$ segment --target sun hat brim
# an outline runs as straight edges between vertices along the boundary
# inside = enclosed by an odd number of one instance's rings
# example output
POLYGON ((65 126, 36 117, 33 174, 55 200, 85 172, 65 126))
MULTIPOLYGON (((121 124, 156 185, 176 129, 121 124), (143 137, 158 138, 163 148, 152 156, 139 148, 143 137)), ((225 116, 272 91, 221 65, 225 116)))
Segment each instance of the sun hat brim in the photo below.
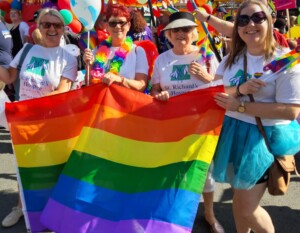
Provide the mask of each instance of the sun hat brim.
POLYGON ((168 24, 163 30, 168 30, 176 28, 186 27, 193 26, 197 26, 197 24, 196 23, 191 21, 192 20, 184 19, 179 19, 175 20, 168 24))

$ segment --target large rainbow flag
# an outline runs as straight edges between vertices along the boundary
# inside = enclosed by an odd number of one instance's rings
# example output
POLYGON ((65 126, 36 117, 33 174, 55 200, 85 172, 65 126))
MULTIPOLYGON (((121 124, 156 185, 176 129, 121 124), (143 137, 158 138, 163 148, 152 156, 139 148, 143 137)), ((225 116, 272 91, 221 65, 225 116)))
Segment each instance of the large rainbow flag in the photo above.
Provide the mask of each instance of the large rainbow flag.
POLYGON ((218 139, 224 115, 224 111, 215 104, 213 97, 216 92, 222 92, 224 88, 220 86, 188 93, 172 98, 166 103, 155 100, 150 96, 115 85, 109 87, 98 84, 89 87, 53 96, 6 104, 6 113, 9 123, 14 149, 17 159, 25 204, 28 227, 33 233, 50 229, 58 233, 120 233, 157 233, 186 233, 191 231, 207 173, 218 139))

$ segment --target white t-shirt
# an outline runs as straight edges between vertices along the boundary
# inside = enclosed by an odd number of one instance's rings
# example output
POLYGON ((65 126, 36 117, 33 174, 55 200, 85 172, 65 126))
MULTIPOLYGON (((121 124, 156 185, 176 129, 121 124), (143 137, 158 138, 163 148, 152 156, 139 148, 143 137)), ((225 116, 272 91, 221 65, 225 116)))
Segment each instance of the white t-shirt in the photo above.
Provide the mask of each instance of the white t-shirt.
MULTIPOLYGON (((120 70, 119 74, 127 79, 135 79, 136 72, 137 73, 142 73, 148 75, 148 70, 149 68, 147 59, 146 54, 143 48, 140 47, 133 44, 133 46, 126 56, 125 60, 120 69, 120 70)), ((114 57, 115 52, 120 48, 118 47, 111 47, 110 49, 110 53, 108 57, 109 61, 110 60, 114 57)), ((94 56, 97 52, 98 48, 96 47, 93 51, 94 56)))
MULTIPOLYGON (((296 66, 290 69, 275 75, 278 77, 273 81, 267 82, 266 87, 262 87, 259 92, 258 92, 253 95, 256 102, 276 103, 291 103, 300 104, 300 66, 296 64, 296 66)), ((217 71, 217 75, 223 76, 223 80, 224 86, 237 86, 239 82, 242 78, 244 73, 244 57, 243 54, 231 68, 224 68, 225 61, 227 60, 228 56, 224 57, 217 71)), ((263 67, 267 64, 271 62, 276 57, 278 57, 290 51, 286 49, 282 50, 276 48, 275 56, 271 59, 265 62, 264 56, 254 56, 248 53, 247 54, 247 75, 248 75, 247 79, 254 78, 254 73, 263 73, 263 67)), ((255 118, 246 114, 238 113, 240 112, 227 111, 225 114, 233 118, 241 120, 249 123, 256 124, 255 118)), ((287 124, 291 121, 287 120, 273 119, 262 119, 263 125, 269 126, 279 124, 287 124)), ((240 99, 246 102, 250 102, 249 97, 245 96, 240 99)))
MULTIPOLYGON (((23 64, 21 68, 19 77, 20 81, 20 100, 24 100, 41 97, 46 95, 53 91, 57 88, 59 83, 62 76, 72 81, 76 81, 77 71, 77 59, 73 56, 62 47, 47 48, 39 45, 34 45, 30 50, 24 60, 23 64)), ((19 52, 10 64, 10 67, 17 68, 22 53, 24 49, 25 45, 19 52)))
MULTIPOLYGON (((199 56, 199 48, 193 46, 194 51, 192 53, 185 55, 178 55, 174 54, 173 50, 171 49, 163 53, 158 56, 155 62, 153 75, 151 80, 152 84, 160 84, 162 90, 169 92, 170 97, 185 93, 192 90, 199 89, 204 86, 207 87, 206 83, 205 83, 189 73, 188 68, 192 61, 196 61, 205 67, 205 62, 203 61, 202 56, 199 56)), ((214 55, 211 61, 210 73, 214 76, 215 73, 218 66, 218 61, 214 55)))
POLYGON ((29 27, 27 23, 22 21, 19 25, 20 36, 21 36, 22 41, 23 45, 25 43, 24 39, 25 41, 25 36, 29 36, 29 27))

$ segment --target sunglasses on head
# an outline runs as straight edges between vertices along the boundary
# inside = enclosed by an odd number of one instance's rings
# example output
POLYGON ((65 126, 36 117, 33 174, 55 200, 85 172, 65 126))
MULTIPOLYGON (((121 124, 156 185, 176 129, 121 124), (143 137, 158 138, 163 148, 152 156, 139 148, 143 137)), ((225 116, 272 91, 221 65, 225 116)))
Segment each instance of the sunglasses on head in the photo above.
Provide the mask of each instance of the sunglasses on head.
POLYGON ((40 24, 44 29, 48 29, 51 28, 52 25, 55 29, 61 29, 65 26, 61 23, 57 23, 45 22, 40 22, 40 24))
POLYGON ((177 32, 182 31, 184 33, 188 33, 194 28, 192 27, 181 27, 177 28, 174 28, 170 30, 174 33, 179 33, 177 32))
POLYGON ((108 21, 108 25, 113 28, 117 26, 118 25, 120 25, 120 27, 126 26, 125 25, 129 22, 125 21, 108 21))
POLYGON ((261 24, 267 19, 266 14, 262 11, 254 13, 251 16, 247 15, 242 15, 238 16, 237 20, 237 24, 239 27, 243 27, 249 24, 250 20, 251 20, 256 24, 261 24))

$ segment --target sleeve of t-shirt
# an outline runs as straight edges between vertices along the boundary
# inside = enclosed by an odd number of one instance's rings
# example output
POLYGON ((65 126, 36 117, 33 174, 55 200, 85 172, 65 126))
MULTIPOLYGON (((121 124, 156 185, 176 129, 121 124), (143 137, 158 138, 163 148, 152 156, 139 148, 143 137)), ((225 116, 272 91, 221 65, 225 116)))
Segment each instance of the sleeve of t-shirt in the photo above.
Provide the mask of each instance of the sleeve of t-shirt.
POLYGON ((21 36, 24 35, 25 36, 29 36, 29 27, 27 23, 23 22, 20 23, 20 28, 21 36))
POLYGON ((152 73, 151 83, 152 85, 160 83, 160 74, 159 70, 160 64, 160 58, 159 60, 160 55, 159 55, 156 60, 154 64, 153 75, 152 73))
POLYGON ((228 56, 225 56, 222 60, 218 66, 217 71, 216 69, 216 73, 215 75, 223 76, 223 75, 225 71, 225 63, 228 58, 228 56))
POLYGON ((67 52, 66 53, 66 64, 64 68, 63 67, 62 76, 64 77, 71 80, 71 81, 75 81, 77 77, 77 59, 73 56, 67 52))
POLYGON ((146 54, 143 48, 139 47, 136 47, 136 69, 135 73, 142 73, 148 75, 148 72, 149 68, 147 59, 146 54))
POLYGON ((289 103, 300 104, 300 77, 299 79, 300 73, 300 65, 298 65, 288 70, 280 73, 278 78, 277 78, 275 82, 276 84, 276 102, 281 103, 289 103))

